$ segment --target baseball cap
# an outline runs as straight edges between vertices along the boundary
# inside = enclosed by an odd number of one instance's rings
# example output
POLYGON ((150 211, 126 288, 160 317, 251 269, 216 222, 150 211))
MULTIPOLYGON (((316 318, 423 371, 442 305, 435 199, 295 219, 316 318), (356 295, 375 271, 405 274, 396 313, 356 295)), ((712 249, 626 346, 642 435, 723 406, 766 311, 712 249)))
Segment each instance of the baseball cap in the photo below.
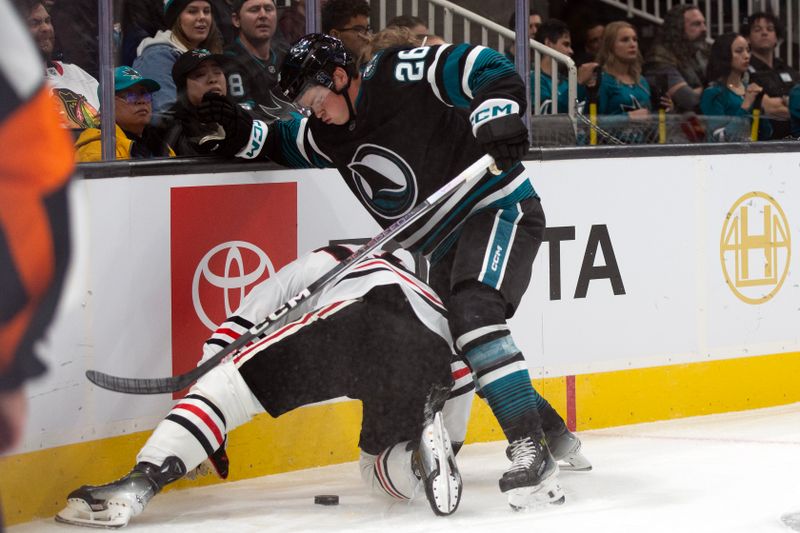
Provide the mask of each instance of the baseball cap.
POLYGON ((194 49, 186 52, 181 55, 174 64, 172 70, 172 77, 177 87, 180 88, 186 86, 186 76, 206 60, 215 60, 222 68, 229 59, 221 54, 214 54, 206 49, 194 49))
POLYGON ((150 92, 154 92, 160 90, 160 86, 158 82, 148 78, 144 78, 136 69, 128 66, 121 66, 114 69, 114 83, 115 91, 121 91, 129 88, 135 85, 141 85, 150 92))

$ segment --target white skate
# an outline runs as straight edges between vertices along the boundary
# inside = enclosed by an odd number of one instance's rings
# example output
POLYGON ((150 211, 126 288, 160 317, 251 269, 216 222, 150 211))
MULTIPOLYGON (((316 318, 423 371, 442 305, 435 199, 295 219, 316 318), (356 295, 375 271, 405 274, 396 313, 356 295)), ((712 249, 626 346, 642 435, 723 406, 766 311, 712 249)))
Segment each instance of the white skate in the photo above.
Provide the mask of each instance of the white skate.
POLYGON ((425 426, 423 430, 418 451, 414 458, 424 485, 426 494, 432 509, 438 515, 449 515, 456 511, 459 504, 462 491, 462 481, 447 432, 443 425, 441 412, 436 412, 432 421, 425 426))

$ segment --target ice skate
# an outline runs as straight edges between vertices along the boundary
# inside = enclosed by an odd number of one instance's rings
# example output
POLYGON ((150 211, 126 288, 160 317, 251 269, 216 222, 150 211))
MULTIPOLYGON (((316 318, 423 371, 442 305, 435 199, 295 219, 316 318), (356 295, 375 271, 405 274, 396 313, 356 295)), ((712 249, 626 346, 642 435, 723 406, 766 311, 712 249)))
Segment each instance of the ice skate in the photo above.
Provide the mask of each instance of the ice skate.
POLYGON ((161 468, 149 463, 138 463, 129 474, 118 480, 104 485, 94 486, 85 485, 71 492, 67 498, 67 506, 56 515, 56 521, 81 526, 101 528, 120 528, 125 526, 133 516, 141 514, 147 504, 165 485, 182 477, 187 472, 183 463, 179 458, 173 456, 166 459, 161 468))
POLYGON ((441 412, 436 412, 432 421, 425 426, 423 430, 418 451, 414 455, 413 462, 415 467, 418 471, 425 488, 426 495, 433 511, 438 515, 449 515, 456 511, 459 504, 462 490, 462 480, 456 464, 455 458, 447 432, 443 425, 441 412))
POLYGON ((507 493, 509 504, 513 509, 518 510, 547 503, 560 504, 566 500, 558 480, 558 465, 548 449, 543 436, 536 437, 524 437, 516 440, 510 445, 512 465, 503 475, 499 481, 500 488, 503 493, 507 493))
POLYGON ((581 451, 582 444, 578 436, 567 429, 566 425, 562 424, 559 427, 545 431, 545 440, 552 456, 558 463, 560 469, 567 471, 588 471, 592 470, 592 465, 581 451))

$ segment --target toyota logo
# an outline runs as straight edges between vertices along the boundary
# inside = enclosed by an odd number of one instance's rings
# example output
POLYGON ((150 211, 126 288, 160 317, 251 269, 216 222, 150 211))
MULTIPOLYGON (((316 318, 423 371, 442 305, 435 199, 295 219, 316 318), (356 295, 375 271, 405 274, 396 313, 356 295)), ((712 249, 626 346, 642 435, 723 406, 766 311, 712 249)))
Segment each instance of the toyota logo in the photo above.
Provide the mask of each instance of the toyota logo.
POLYGON ((224 297, 225 317, 230 316, 247 294, 246 288, 259 280, 266 270, 271 277, 275 272, 274 266, 265 252, 253 244, 243 241, 230 241, 218 245, 207 252, 201 260, 194 273, 192 284, 192 299, 195 311, 198 317, 207 328, 212 331, 216 330, 218 324, 209 318, 202 304, 200 296, 200 283, 203 278, 212 286, 222 289, 224 297), (258 259, 258 266, 252 272, 245 272, 244 251, 254 254, 258 259), (211 271, 210 264, 217 254, 225 254, 224 271, 220 274, 211 271), (239 292, 236 307, 231 307, 231 291, 239 292))

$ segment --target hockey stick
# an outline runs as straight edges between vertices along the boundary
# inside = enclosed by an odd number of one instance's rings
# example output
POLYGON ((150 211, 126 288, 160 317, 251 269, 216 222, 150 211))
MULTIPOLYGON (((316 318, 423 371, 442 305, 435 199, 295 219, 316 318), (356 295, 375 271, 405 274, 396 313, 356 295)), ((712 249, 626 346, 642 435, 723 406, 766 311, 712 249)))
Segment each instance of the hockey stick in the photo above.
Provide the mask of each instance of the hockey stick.
POLYGON ((273 313, 209 359, 189 372, 175 376, 163 378, 129 378, 109 375, 95 370, 87 370, 86 377, 97 386, 111 391, 135 394, 155 394, 176 392, 184 389, 216 366, 227 356, 249 343, 262 334, 277 320, 332 282, 349 271, 370 253, 404 230, 411 224, 454 193, 461 185, 480 177, 490 168, 493 173, 499 174, 492 157, 485 155, 467 168, 440 189, 372 239, 346 259, 281 306, 273 313))

